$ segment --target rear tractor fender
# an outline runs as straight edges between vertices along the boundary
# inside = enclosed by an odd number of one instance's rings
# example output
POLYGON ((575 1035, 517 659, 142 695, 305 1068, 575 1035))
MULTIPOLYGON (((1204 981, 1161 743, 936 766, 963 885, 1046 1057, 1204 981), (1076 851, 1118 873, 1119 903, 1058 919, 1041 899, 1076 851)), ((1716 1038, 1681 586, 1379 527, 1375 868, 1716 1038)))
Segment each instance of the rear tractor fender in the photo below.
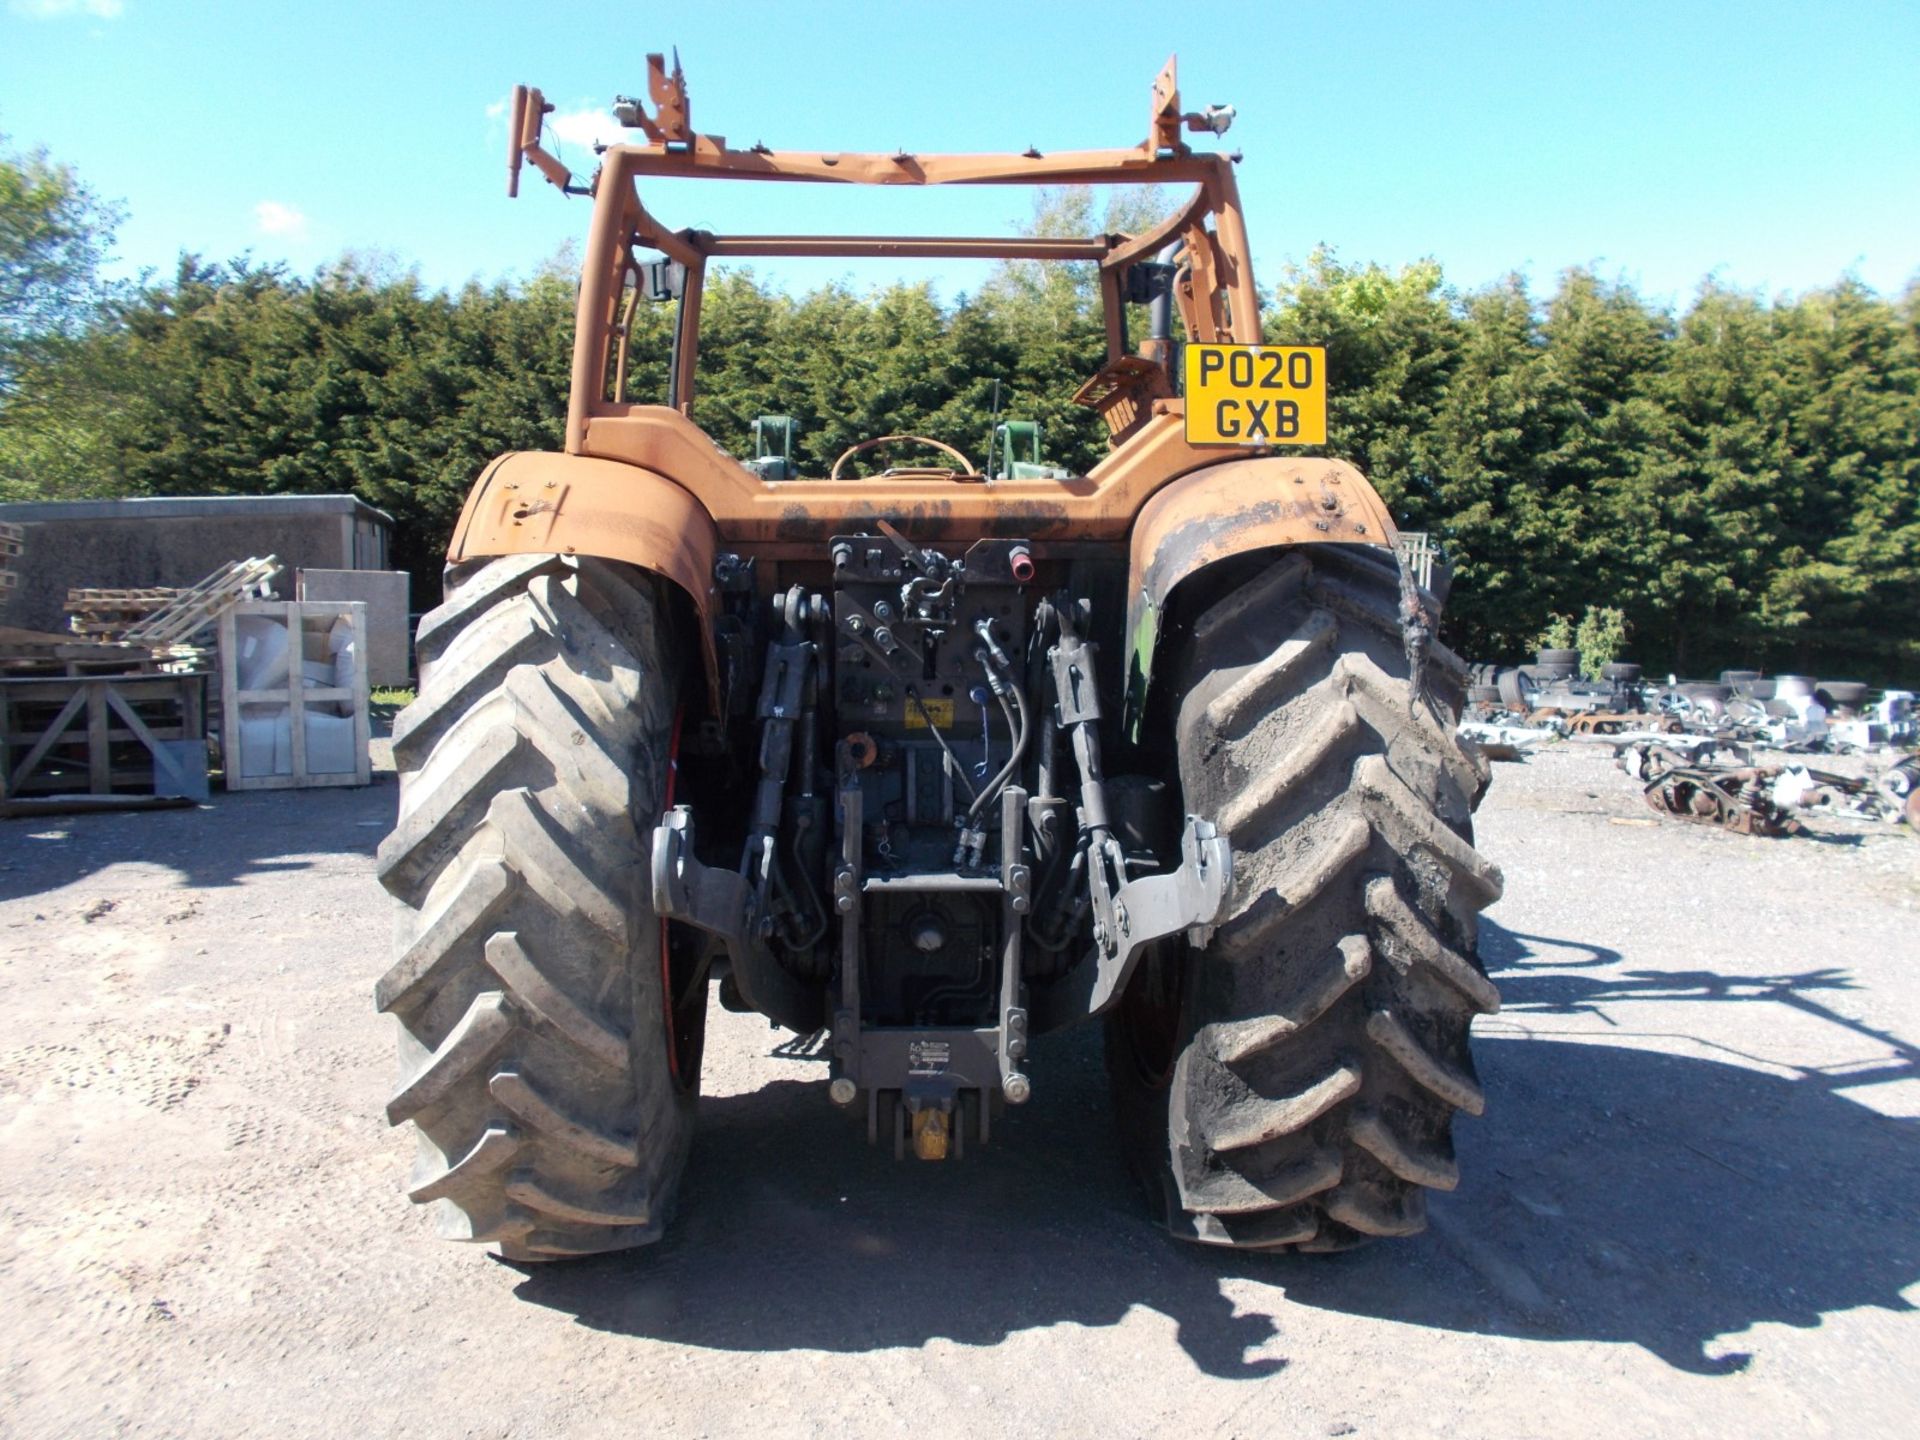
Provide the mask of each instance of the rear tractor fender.
POLYGON ((1256 457, 1223 462, 1189 474, 1160 489, 1141 509, 1132 530, 1129 565, 1125 729, 1137 741, 1155 671, 1155 654, 1165 617, 1179 587, 1200 572, 1238 555, 1307 544, 1367 545, 1391 551, 1399 538, 1384 502, 1360 472, 1346 462, 1318 457, 1256 457))
POLYGON ((712 624, 716 603, 713 575, 718 533, 710 513, 690 492, 664 475, 619 461, 551 452, 511 452, 496 459, 471 489, 449 547, 448 563, 521 554, 587 556, 630 564, 663 577, 685 595, 696 621, 709 700, 717 714, 723 692, 712 624))

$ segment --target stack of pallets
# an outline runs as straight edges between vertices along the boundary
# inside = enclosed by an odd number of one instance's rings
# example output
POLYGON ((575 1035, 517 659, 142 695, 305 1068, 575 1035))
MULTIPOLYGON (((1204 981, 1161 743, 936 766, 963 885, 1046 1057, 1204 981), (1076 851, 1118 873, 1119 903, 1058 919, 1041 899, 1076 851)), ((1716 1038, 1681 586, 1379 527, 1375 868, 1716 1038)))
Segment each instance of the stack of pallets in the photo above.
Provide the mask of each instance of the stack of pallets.
POLYGON ((217 670, 213 630, 221 615, 240 602, 261 596, 282 567, 275 556, 230 562, 192 587, 78 588, 68 591, 69 633, 53 634, 0 626, 0 673, 77 676, 128 673, 191 673, 217 670))
POLYGON ((157 668, 152 652, 119 643, 104 642, 70 634, 41 632, 0 625, 0 675, 71 676, 154 672, 157 668))
POLYGON ((25 530, 23 526, 0 521, 0 610, 4 609, 17 583, 14 561, 23 551, 25 530))
POLYGON ((262 594, 281 567, 276 556, 230 562, 191 588, 72 589, 68 596, 70 633, 54 634, 0 627, 0 813, 171 803, 205 794, 208 727, 206 681, 215 667, 212 628, 234 609, 262 594))
POLYGON ((154 655, 159 668, 167 670, 208 669, 212 653, 212 629, 223 615, 243 601, 262 598, 281 567, 276 555, 230 562, 126 628, 121 637, 129 645, 145 648, 154 655))
POLYGON ((177 601, 182 592, 179 587, 153 587, 128 588, 81 587, 68 589, 66 605, 68 627, 74 634, 105 641, 120 641, 128 629, 177 601))

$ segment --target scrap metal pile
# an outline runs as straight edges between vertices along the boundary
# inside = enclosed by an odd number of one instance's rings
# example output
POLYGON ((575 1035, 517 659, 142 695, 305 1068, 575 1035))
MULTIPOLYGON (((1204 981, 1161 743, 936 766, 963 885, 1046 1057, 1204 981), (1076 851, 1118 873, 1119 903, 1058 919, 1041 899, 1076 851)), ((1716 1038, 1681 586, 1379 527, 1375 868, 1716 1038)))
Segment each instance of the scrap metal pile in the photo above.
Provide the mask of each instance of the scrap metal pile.
POLYGON ((1475 669, 1459 731, 1495 759, 1515 759, 1541 744, 1565 738, 1610 743, 1622 770, 1643 785, 1648 805, 1661 814, 1750 835, 1799 834, 1806 828, 1797 817, 1805 812, 1870 821, 1906 822, 1920 831, 1920 758, 1906 752, 1920 742, 1920 714, 1910 691, 1886 690, 1875 699, 1866 684, 1787 675, 1765 678, 1755 671, 1724 671, 1718 682, 1646 682, 1637 664, 1604 665, 1597 680, 1580 678, 1576 651, 1541 650, 1534 665, 1507 668, 1484 665, 1475 669), (1787 757, 1812 754, 1865 756, 1877 772, 1865 777, 1815 769, 1787 757), (1756 751, 1781 755, 1776 763, 1755 763, 1756 751))
POLYGON ((1905 756, 1869 780, 1795 764, 1704 766, 1693 756, 1647 742, 1621 748, 1619 768, 1644 784, 1648 804, 1663 814, 1748 835, 1798 835, 1805 830, 1794 810, 1814 810, 1838 816, 1920 827, 1920 758, 1905 756))
POLYGON ((1885 746, 1908 746, 1920 739, 1920 720, 1913 691, 1887 690, 1869 704, 1870 688, 1862 683, 1789 675, 1764 678, 1756 671, 1724 670, 1718 682, 1647 682, 1637 664, 1616 663, 1603 666, 1598 680, 1579 677, 1577 651, 1541 650, 1536 664, 1517 667, 1479 666, 1474 670, 1462 726, 1544 731, 1556 734, 1617 736, 1632 733, 1704 736, 1731 743, 1763 745, 1790 752, 1849 753, 1885 746))
POLYGON ((1920 757, 1906 756, 1870 780, 1795 764, 1704 766, 1695 756, 1659 744, 1643 742, 1623 747, 1617 757, 1622 770, 1644 784, 1647 803, 1659 813, 1752 835, 1785 835, 1805 832, 1795 811, 1815 811, 1861 819, 1920 826, 1920 757))

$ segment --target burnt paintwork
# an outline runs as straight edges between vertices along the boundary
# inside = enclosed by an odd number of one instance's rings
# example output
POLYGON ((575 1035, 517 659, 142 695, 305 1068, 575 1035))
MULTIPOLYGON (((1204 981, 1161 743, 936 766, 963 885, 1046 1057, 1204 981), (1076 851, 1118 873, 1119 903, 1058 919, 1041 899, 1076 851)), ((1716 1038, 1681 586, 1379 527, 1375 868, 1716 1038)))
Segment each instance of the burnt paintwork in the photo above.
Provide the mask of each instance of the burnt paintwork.
MULTIPOLYGON (((595 178, 576 329, 565 454, 512 454, 493 464, 474 487, 452 544, 450 559, 544 551, 614 558, 661 575, 685 593, 700 624, 711 697, 719 698, 712 560, 721 551, 772 561, 841 533, 876 530, 883 521, 920 543, 955 546, 989 536, 1068 544, 1127 557, 1131 659, 1143 695, 1159 618, 1176 586, 1198 570, 1245 551, 1312 543, 1392 545, 1393 528, 1384 506, 1356 470, 1337 461, 1275 457, 1242 447, 1199 447, 1185 441, 1183 405, 1165 368, 1172 346, 1156 337, 1127 353, 1124 301, 1130 268, 1174 247, 1183 256, 1173 301, 1188 339, 1251 344, 1263 339, 1259 305, 1231 157, 1192 151, 1182 133, 1210 129, 1205 117, 1182 115, 1172 62, 1154 82, 1147 140, 1127 149, 1009 155, 813 154, 756 147, 744 152, 692 129, 682 95, 668 83, 651 118, 640 105, 622 117, 647 143, 610 147, 595 178), (1102 395, 1131 397, 1111 416, 1113 452, 1087 475, 1052 481, 881 476, 855 481, 766 481, 721 451, 693 421, 701 294, 708 259, 762 254, 879 255, 904 254, 1016 258, 1097 264, 1107 329, 1102 395), (666 228, 641 205, 636 182, 646 176, 881 185, 1191 183, 1193 194, 1146 234, 1056 238, 726 236, 666 228), (638 404, 608 391, 608 376, 628 373, 620 299, 640 249, 658 251, 685 268, 670 406, 638 404)), ((513 177, 525 158, 563 190, 573 178, 540 144, 541 94, 516 89, 509 159, 513 177)), ((766 586, 783 567, 769 562, 759 571, 766 586)))

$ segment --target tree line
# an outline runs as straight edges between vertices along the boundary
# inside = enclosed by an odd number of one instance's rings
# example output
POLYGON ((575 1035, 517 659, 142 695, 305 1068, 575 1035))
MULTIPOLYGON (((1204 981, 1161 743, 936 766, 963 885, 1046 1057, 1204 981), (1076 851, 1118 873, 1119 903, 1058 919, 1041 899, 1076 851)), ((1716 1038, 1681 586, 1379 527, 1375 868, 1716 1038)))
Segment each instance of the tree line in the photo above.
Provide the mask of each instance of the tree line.
MULTIPOLYGON (((1893 682, 1920 672, 1920 285, 1890 299, 1853 280, 1775 300, 1710 281, 1677 313, 1587 269, 1570 270, 1542 297, 1516 276, 1477 290, 1454 287, 1436 264, 1350 265, 1323 251, 1278 277, 1265 313, 1267 339, 1329 347, 1330 452, 1358 464, 1406 528, 1431 532, 1455 568, 1448 638, 1473 657, 1517 658, 1553 616, 1604 605, 1625 612, 1630 656, 1697 675, 1739 663, 1893 682)), ((575 269, 564 257, 527 278, 437 291, 394 266, 348 258, 307 277, 276 266, 184 256, 172 276, 112 288, 96 278, 113 215, 45 157, 0 155, 0 210, 24 211, 54 192, 62 275, 34 269, 28 226, 0 223, 0 498, 349 492, 395 515, 395 562, 415 571, 417 597, 436 595, 438 559, 470 483, 495 453, 560 444, 571 354, 575 269)), ((698 419, 727 450, 746 454, 754 415, 793 415, 803 472, 819 473, 851 442, 902 429, 937 436, 981 460, 994 415, 1041 420, 1050 462, 1085 469, 1106 450, 1100 421, 1069 398, 1105 353, 1095 290, 1084 268, 1009 265, 973 294, 944 299, 931 284, 787 293, 740 269, 711 279, 703 311, 698 419)), ((643 399, 664 392, 669 307, 646 306, 635 323, 633 392, 643 399)), ((1035 228, 1084 225, 1085 196, 1054 196, 1035 228)))

